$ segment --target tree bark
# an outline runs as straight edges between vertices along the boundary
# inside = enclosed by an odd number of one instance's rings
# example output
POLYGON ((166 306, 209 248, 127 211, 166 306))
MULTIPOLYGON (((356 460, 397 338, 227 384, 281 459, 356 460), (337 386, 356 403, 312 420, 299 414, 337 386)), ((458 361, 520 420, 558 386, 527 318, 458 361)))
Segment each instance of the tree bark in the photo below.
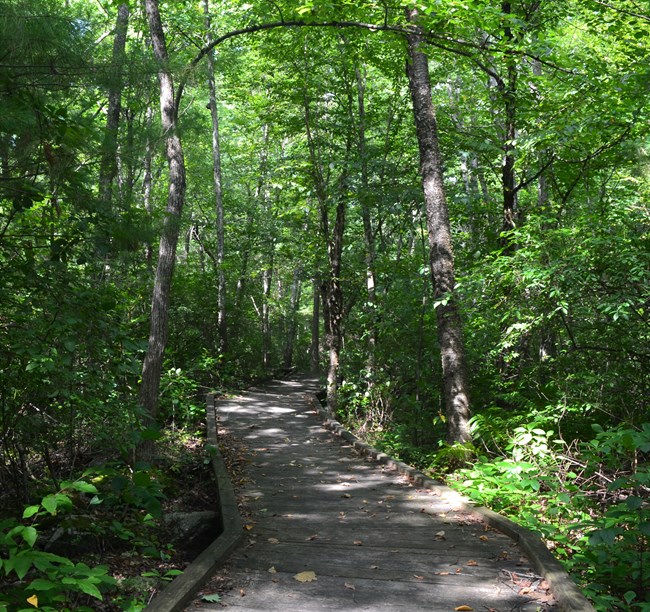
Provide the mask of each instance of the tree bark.
MULTIPOLYGON (((439 147, 437 125, 432 98, 427 56, 420 49, 420 36, 416 33, 409 35, 408 44, 409 61, 407 68, 420 156, 420 168, 423 184, 430 251, 430 264, 433 282, 438 336, 442 358, 443 390, 447 421, 447 440, 449 444, 467 442, 471 440, 468 422, 470 417, 470 407, 461 321, 454 291, 455 287, 454 264, 450 224, 443 182, 442 163, 439 147)), ((409 16, 412 21, 416 18, 418 12, 412 11, 409 16)))
POLYGON ((106 210, 110 209, 112 198, 112 185, 117 173, 117 156, 119 121, 121 112, 122 84, 122 76, 124 63, 129 14, 129 8, 127 4, 121 4, 118 10, 112 56, 112 62, 111 81, 109 86, 106 125, 102 147, 99 175, 99 190, 100 200, 106 210))
MULTIPOLYGON (((214 59, 214 54, 212 50, 208 55, 208 70, 209 102, 212 124, 213 177, 214 188, 217 232, 217 250, 216 259, 218 279, 217 294, 217 322, 219 334, 219 352, 223 355, 227 350, 227 323, 226 300, 226 281, 224 267, 225 242, 224 237, 224 214, 221 167, 221 153, 219 135, 219 122, 216 98, 216 89, 214 59)), ((208 45, 212 40, 209 11, 209 0, 204 0, 204 11, 208 45)))
MULTIPOLYGON (((510 253, 516 248, 512 234, 517 225, 517 193, 515 171, 515 164, 517 117, 517 70, 515 56, 507 51, 505 57, 507 65, 505 82, 499 83, 504 105, 504 119, 502 177, 503 199, 503 221, 500 241, 500 245, 506 253, 510 253)), ((506 24, 504 31, 506 41, 511 44, 514 42, 513 29, 506 24)), ((511 3, 507 1, 502 3, 502 11, 506 16, 511 14, 511 3)))
POLYGON ((355 70, 357 86, 357 98, 359 119, 358 142, 361 170, 361 186, 360 201, 361 213, 364 231, 366 271, 367 308, 369 312, 368 323, 368 355, 366 366, 368 372, 367 383, 370 391, 374 383, 375 363, 375 356, 377 341, 377 310, 375 265, 376 255, 375 242, 369 203, 370 192, 366 138, 365 88, 366 84, 365 76, 357 66, 355 70))
POLYGON ((297 327, 297 314, 300 301, 301 288, 302 264, 298 263, 294 269, 290 293, 288 315, 286 321, 286 339, 284 351, 284 368, 289 369, 293 366, 293 358, 297 327))
POLYGON ((312 311, 311 338, 310 353, 311 373, 317 373, 320 369, 320 318, 319 305, 320 305, 319 282, 315 277, 312 282, 312 290, 313 294, 312 299, 313 306, 312 311))
MULTIPOLYGON (((152 426, 156 424, 158 409, 158 400, 163 356, 168 336, 168 323, 171 285, 174 269, 181 218, 185 197, 186 182, 185 177, 185 166, 182 145, 178 130, 178 122, 175 110, 174 89, 172 77, 168 65, 168 57, 165 38, 159 9, 158 0, 145 0, 145 7, 150 29, 154 55, 159 67, 160 103, 162 126, 166 141, 166 151, 169 173, 168 198, 159 249, 159 253, 155 276, 151 310, 150 330, 147 350, 143 363, 139 401, 145 425, 152 426)), ((145 445, 141 451, 145 456, 152 450, 145 445)))

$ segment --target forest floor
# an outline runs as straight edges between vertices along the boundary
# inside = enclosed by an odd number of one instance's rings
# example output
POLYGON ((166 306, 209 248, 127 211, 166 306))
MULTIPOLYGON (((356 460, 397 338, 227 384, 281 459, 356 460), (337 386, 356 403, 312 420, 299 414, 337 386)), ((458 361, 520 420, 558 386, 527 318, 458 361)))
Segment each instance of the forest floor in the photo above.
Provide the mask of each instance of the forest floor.
MULTIPOLYGON (((157 544, 158 555, 147 555, 134 550, 133 543, 127 548, 106 553, 98 561, 110 567, 109 573, 118 580, 119 596, 106 596, 103 604, 96 605, 95 609, 113 612, 129 608, 125 604, 130 598, 139 610, 138 604, 148 604, 155 595, 165 587, 178 571, 182 571, 202 550, 192 543, 177 539, 172 527, 167 526, 160 520, 148 535, 150 540, 157 544)), ((166 457, 165 490, 166 495, 163 501, 163 514, 208 511, 216 511, 218 503, 212 470, 209 462, 205 461, 204 441, 192 436, 176 441, 174 457, 166 457)), ((220 451, 234 481, 243 478, 241 452, 230 435, 220 435, 220 451)), ((97 559, 90 558, 86 562, 97 563, 97 559)))

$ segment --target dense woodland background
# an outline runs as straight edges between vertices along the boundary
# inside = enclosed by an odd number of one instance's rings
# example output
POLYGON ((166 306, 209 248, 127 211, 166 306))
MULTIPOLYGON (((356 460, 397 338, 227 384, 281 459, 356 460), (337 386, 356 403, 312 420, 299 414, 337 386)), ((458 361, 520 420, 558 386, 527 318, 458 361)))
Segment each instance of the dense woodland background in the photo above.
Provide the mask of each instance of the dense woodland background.
MULTIPOLYGON (((155 457, 176 437, 199 430, 206 390, 228 392, 253 380, 294 370, 327 372, 327 402, 361 436, 541 533, 599 610, 650 610, 649 328, 650 268, 649 161, 650 7, 638 0, 255 1, 217 0, 160 2, 1 0, 0 5, 0 516, 0 610, 25 608, 36 595, 42 609, 81 609, 116 587, 108 569, 90 567, 43 550, 44 533, 66 517, 78 532, 102 528, 144 555, 145 546, 128 535, 159 519, 165 479, 155 457), (444 183, 443 199, 425 203, 420 163, 427 147, 414 121, 414 69, 425 53, 437 123, 423 133, 435 136, 444 183), (472 413, 462 412, 460 429, 452 429, 458 406, 447 395, 440 329, 451 311, 465 344, 456 345, 472 413), (431 247, 433 205, 448 212, 456 280, 444 288, 435 273, 441 249, 431 247)), ((137 600, 111 596, 126 609, 139 609, 137 600)))

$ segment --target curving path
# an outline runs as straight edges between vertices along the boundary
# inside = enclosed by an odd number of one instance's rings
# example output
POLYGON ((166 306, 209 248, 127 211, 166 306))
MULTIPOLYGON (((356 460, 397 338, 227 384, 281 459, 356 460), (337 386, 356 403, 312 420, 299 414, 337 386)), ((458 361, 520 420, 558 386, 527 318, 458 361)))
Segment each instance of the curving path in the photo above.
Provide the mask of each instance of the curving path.
POLYGON ((357 454, 348 443, 324 429, 308 393, 317 389, 317 380, 275 381, 262 389, 249 391, 237 398, 216 402, 221 427, 227 429, 244 445, 248 458, 247 481, 239 491, 250 513, 247 537, 187 610, 274 610, 307 612, 324 610, 411 611, 470 610, 488 612, 556 610, 546 584, 534 571, 513 540, 483 523, 479 518, 433 492, 412 486, 405 477, 357 454), (222 601, 208 604, 201 595, 219 593, 222 601))

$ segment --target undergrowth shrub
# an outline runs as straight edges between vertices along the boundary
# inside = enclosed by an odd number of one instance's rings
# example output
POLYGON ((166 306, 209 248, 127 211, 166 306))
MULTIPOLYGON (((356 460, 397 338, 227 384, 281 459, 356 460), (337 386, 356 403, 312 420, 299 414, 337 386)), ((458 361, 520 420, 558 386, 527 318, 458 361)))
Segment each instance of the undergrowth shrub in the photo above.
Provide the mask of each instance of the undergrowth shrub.
POLYGON ((500 454, 481 454, 473 465, 448 476, 448 483, 475 501, 504 514, 540 534, 581 585, 598 610, 621 610, 643 612, 650 610, 648 599, 650 592, 650 507, 647 501, 650 490, 650 422, 637 429, 624 426, 608 429, 593 424, 594 437, 590 440, 570 446, 552 431, 533 424, 516 427, 511 433, 510 440, 500 454))

